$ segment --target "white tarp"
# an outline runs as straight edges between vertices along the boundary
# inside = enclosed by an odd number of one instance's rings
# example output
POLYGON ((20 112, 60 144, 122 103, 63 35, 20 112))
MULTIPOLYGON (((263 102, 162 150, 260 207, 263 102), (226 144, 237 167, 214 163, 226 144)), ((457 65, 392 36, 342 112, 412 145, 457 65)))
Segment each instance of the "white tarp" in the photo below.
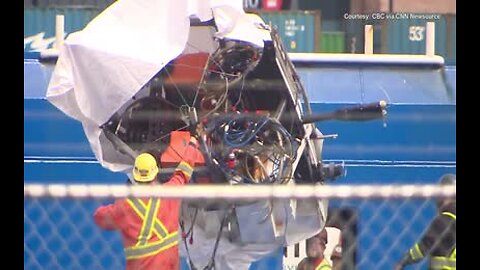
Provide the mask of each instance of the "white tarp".
POLYGON ((120 0, 115 2, 90 22, 83 30, 69 35, 62 48, 47 91, 47 99, 67 115, 81 122, 95 156, 103 166, 113 171, 122 171, 128 169, 124 164, 106 161, 104 157, 115 153, 104 153, 114 149, 105 140, 101 140, 101 131, 99 127, 127 102, 160 70, 170 61, 182 53, 187 42, 190 24, 190 16, 194 16, 203 21, 218 17, 217 26, 219 30, 216 36, 247 40, 263 47, 263 38, 269 38, 265 33, 256 27, 254 21, 244 13, 241 0, 212 0, 208 1, 186 0, 120 0))

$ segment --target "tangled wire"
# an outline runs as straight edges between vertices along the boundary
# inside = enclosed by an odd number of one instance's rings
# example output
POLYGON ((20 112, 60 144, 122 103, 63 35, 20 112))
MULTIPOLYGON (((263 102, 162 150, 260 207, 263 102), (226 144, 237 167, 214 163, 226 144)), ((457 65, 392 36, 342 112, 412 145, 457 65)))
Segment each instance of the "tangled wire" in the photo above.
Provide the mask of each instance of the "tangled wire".
POLYGON ((206 129, 208 141, 211 151, 211 155, 218 165, 218 166, 232 184, 241 183, 283 183, 289 180, 291 176, 292 164, 295 158, 294 144, 291 136, 279 122, 272 118, 265 116, 232 113, 219 116, 215 116, 209 119, 206 129))

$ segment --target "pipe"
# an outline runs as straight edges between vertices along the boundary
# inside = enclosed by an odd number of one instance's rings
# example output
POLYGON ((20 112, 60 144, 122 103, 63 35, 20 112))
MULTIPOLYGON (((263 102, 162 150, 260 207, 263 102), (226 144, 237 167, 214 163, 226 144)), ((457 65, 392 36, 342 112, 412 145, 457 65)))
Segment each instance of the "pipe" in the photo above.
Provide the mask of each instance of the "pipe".
POLYGON ((367 54, 373 54, 373 26, 371 25, 365 25, 364 31, 365 35, 365 44, 364 53, 367 54))
POLYGON ((435 23, 433 22, 427 22, 426 31, 426 55, 429 56, 434 56, 435 54, 435 23))
POLYGON ((64 41, 64 15, 56 15, 55 28, 55 49, 60 50, 63 45, 64 41))

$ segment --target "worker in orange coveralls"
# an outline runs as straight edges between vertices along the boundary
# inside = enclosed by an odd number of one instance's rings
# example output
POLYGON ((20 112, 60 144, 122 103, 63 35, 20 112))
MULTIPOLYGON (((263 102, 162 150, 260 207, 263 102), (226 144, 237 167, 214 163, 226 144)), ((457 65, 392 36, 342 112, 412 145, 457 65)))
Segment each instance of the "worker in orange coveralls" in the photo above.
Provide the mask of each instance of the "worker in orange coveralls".
MULTIPOLYGON (((97 226, 107 230, 119 230, 122 236, 126 261, 126 270, 156 269, 175 270, 179 269, 178 233, 180 200, 174 199, 144 198, 122 198, 109 205, 99 207, 94 214, 94 219, 97 226)), ((162 185, 182 185, 188 183, 191 177, 195 163, 198 144, 196 138, 192 137, 183 154, 179 153, 182 159, 171 178, 162 185)), ((155 157, 148 153, 142 153, 136 158, 133 170, 133 177, 136 183, 144 185, 156 185, 161 184, 158 180, 159 165, 155 157)))

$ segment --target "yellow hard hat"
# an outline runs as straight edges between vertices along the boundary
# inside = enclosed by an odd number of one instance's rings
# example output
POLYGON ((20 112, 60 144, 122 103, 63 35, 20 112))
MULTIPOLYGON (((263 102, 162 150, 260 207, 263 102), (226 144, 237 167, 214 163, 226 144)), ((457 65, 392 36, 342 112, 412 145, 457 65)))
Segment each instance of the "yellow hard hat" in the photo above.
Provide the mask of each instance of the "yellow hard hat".
POLYGON ((136 158, 133 170, 133 176, 135 181, 140 182, 150 182, 154 180, 157 175, 159 171, 159 170, 155 157, 148 153, 142 153, 136 158))

